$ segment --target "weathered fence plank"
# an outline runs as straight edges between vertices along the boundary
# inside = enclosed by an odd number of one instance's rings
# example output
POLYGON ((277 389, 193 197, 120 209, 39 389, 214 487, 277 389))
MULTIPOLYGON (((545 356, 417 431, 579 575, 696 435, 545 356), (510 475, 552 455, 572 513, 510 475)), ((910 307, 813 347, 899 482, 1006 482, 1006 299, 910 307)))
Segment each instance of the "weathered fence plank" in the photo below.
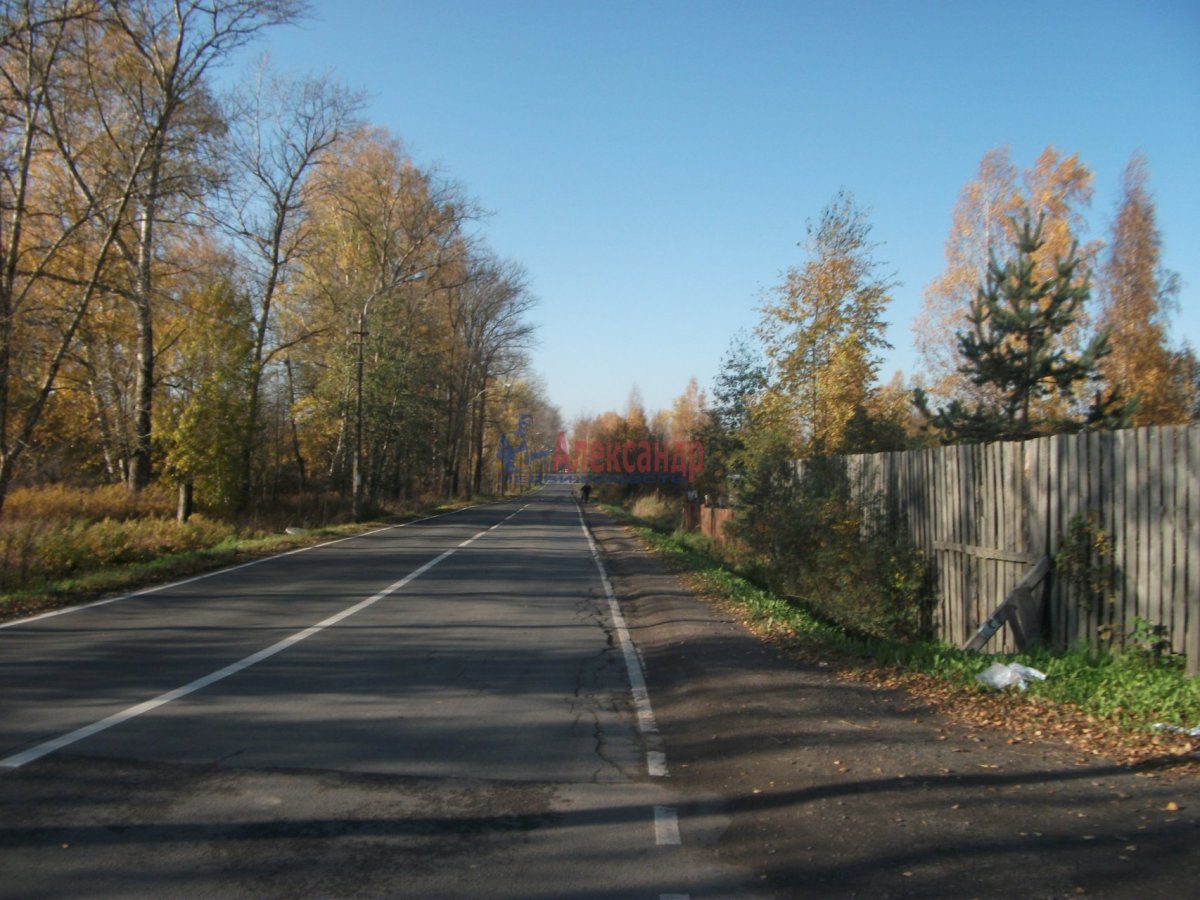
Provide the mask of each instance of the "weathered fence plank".
POLYGON ((1187 464, 1184 471, 1187 484, 1186 497, 1187 547, 1186 551, 1187 585, 1186 591, 1187 621, 1185 641, 1189 672, 1194 675, 1200 674, 1200 428, 1192 427, 1187 431, 1187 464))
MULTIPOLYGON (((1052 575, 1041 588, 1049 631, 1043 638, 1058 646, 1081 643, 1093 646, 1130 633, 1138 616, 1167 629, 1173 651, 1187 655, 1189 671, 1200 674, 1200 426, 1180 426, 1040 438, 1026 441, 847 457, 847 474, 858 498, 882 501, 878 521, 901 528, 932 564, 938 600, 934 622, 944 640, 958 644, 970 638, 1034 563, 1046 556, 1053 560, 1076 522, 1088 523, 1107 540, 1114 579, 1096 595, 1052 575)), ((1095 567, 1104 563, 1094 546, 1080 546, 1075 555, 1095 567)), ((1015 648, 1013 632, 1007 625, 991 645, 1005 649, 1015 648)))

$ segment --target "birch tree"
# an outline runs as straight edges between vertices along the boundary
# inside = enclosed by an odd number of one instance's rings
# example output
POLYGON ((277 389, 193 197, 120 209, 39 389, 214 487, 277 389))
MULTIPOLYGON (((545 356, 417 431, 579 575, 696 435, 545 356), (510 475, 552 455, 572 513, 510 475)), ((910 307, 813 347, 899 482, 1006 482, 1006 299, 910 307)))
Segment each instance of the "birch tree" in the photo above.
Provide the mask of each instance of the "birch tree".
POLYGON ((87 30, 78 60, 81 82, 88 92, 88 105, 80 109, 73 127, 59 127, 59 147, 81 193, 94 197, 97 186, 87 168, 78 162, 85 148, 80 133, 101 144, 108 159, 130 185, 131 201, 120 210, 129 220, 108 216, 105 223, 116 231, 116 251, 126 270, 123 279, 112 284, 129 302, 134 312, 136 368, 133 446, 128 468, 128 486, 135 492, 148 485, 152 470, 152 415, 155 384, 155 310, 161 299, 156 281, 165 230, 196 214, 202 196, 218 175, 205 155, 207 141, 222 133, 224 125, 209 87, 209 70, 268 27, 295 19, 303 7, 295 0, 107 0, 93 28, 87 30), (81 126, 90 119, 91 130, 81 126))
POLYGON ((808 260, 803 266, 790 269, 763 308, 758 333, 763 341, 768 363, 769 388, 760 402, 760 412, 791 434, 795 452, 805 456, 836 452, 842 445, 848 423, 866 399, 881 364, 880 352, 890 346, 884 336, 886 325, 882 317, 890 298, 894 282, 880 273, 880 264, 872 257, 877 247, 870 239, 870 227, 865 213, 844 190, 828 205, 817 222, 809 225, 808 260))
POLYGON ((391 418, 419 383, 420 360, 432 350, 430 309, 435 292, 450 288, 464 270, 455 253, 463 246, 460 229, 470 209, 455 188, 416 166, 398 141, 381 129, 363 129, 335 148, 329 163, 307 187, 319 243, 304 259, 296 289, 299 296, 284 316, 289 332, 321 333, 321 341, 310 341, 292 357, 312 367, 325 413, 340 417, 340 427, 332 443, 321 448, 331 476, 349 470, 357 517, 362 515, 377 485, 367 478, 382 459, 375 451, 387 441, 391 418))
POLYGON ((227 224, 244 253, 254 293, 253 341, 246 385, 247 406, 241 455, 240 505, 244 508, 250 500, 254 450, 259 441, 260 393, 265 368, 296 343, 311 336, 302 330, 284 337, 275 326, 275 306, 286 293, 299 261, 314 243, 308 182, 347 133, 359 127, 355 117, 362 105, 362 97, 328 78, 288 79, 271 73, 264 58, 247 87, 230 97, 230 150, 232 170, 226 201, 218 211, 229 213, 227 224))

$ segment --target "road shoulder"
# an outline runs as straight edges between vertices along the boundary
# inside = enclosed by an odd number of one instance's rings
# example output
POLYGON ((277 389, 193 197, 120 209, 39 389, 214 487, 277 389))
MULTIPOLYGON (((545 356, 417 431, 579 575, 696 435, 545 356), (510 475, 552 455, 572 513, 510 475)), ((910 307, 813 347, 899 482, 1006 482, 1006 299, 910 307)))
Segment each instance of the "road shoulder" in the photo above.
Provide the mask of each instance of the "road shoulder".
POLYGON ((646 670, 674 789, 687 798, 691 808, 681 811, 684 839, 707 844, 708 852, 756 872, 765 892, 799 896, 1030 896, 1177 897, 1192 892, 1190 874, 1200 868, 1200 795, 1196 781, 1147 766, 1133 768, 1081 757, 1065 745, 1008 743, 1006 733, 951 721, 898 690, 884 690, 845 680, 819 663, 798 663, 752 635, 722 611, 694 597, 622 527, 591 509, 588 516, 646 670), (717 811, 728 824, 722 833, 707 829, 689 836, 688 812, 709 823, 717 811))

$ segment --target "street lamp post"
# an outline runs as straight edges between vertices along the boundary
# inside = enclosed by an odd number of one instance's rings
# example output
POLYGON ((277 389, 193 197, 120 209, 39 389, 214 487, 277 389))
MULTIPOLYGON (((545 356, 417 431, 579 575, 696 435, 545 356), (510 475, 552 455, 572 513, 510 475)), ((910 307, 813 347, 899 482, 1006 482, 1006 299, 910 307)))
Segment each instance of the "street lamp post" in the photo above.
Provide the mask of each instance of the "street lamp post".
MULTIPOLYGON (((485 403, 481 403, 478 416, 478 428, 476 433, 475 464, 475 471, 469 488, 474 496, 482 491, 482 482, 484 459, 484 448, 485 444, 484 435, 486 422, 485 403)), ((493 384, 486 386, 475 394, 471 401, 472 404, 497 385, 493 384)), ((511 382, 504 382, 505 391, 511 389, 511 382)))
POLYGON ((364 346, 367 335, 368 312, 371 302, 381 294, 405 284, 424 279, 426 271, 420 271, 412 275, 401 277, 387 285, 376 289, 366 298, 360 311, 356 363, 355 426, 355 445, 352 463, 352 517, 355 524, 363 521, 365 514, 363 452, 363 396, 364 346))

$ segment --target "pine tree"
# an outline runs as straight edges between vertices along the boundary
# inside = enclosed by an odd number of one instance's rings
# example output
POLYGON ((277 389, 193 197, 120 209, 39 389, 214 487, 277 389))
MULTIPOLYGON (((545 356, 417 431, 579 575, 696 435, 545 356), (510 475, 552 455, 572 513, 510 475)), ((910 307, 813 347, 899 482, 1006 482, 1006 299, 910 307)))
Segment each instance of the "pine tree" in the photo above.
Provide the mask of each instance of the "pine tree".
POLYGON ((960 370, 976 387, 989 387, 997 399, 994 404, 977 403, 971 410, 958 401, 932 415, 922 390, 915 393, 915 403, 947 442, 1022 439, 1044 434, 1127 425, 1133 409, 1115 393, 1097 397, 1090 409, 1083 410, 1082 389, 1098 380, 1099 361, 1109 352, 1107 331, 1096 334, 1079 354, 1074 354, 1058 338, 1078 321, 1090 293, 1089 282, 1075 277, 1080 260, 1074 245, 1065 259, 1058 258, 1050 277, 1039 277, 1036 256, 1044 244, 1041 217, 1035 227, 1028 213, 1019 227, 1014 223, 1014 256, 1002 265, 993 256, 984 285, 980 286, 968 317, 969 330, 958 335, 959 351, 963 360, 960 370))
MULTIPOLYGON (((1083 213, 1091 202, 1093 175, 1077 154, 1067 154, 1047 145, 1031 167, 1022 171, 1013 163, 1008 148, 1002 147, 988 151, 981 159, 977 176, 965 185, 955 206, 951 229, 945 244, 946 269, 925 288, 922 310, 913 327, 922 375, 931 395, 941 403, 956 399, 967 403, 992 402, 995 398, 971 383, 958 369, 960 358, 956 333, 964 328, 980 282, 986 279, 991 256, 1016 238, 1016 228, 1024 209, 1043 217, 1043 243, 1036 257, 1036 273, 1045 278, 1053 273, 1056 258, 1065 258, 1076 237, 1087 229, 1083 213)), ((1100 249, 1098 242, 1089 242, 1079 247, 1081 262, 1075 275, 1082 282, 1100 249)), ((1076 321, 1073 331, 1059 338, 1070 345, 1089 323, 1082 318, 1076 321)))
POLYGON ((714 402, 702 427, 690 437, 703 443, 704 463, 695 488, 702 493, 718 497, 726 495, 744 475, 746 439, 752 427, 754 405, 765 387, 765 367, 757 352, 745 334, 737 334, 732 340, 714 382, 712 391, 714 402))

